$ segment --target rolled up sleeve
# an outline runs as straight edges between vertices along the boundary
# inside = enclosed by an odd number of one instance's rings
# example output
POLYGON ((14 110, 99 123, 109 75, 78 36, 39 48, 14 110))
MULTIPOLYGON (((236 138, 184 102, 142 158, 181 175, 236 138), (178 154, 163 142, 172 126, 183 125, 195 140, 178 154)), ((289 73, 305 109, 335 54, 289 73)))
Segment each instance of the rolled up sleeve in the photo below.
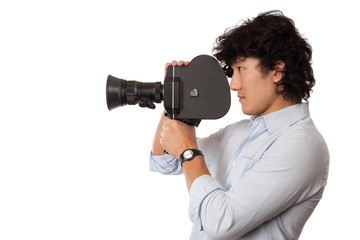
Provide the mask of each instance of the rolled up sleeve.
POLYGON ((150 163, 149 165, 150 171, 157 172, 167 175, 178 175, 183 173, 182 169, 179 163, 178 159, 168 154, 161 155, 159 156, 154 156, 151 152, 150 157, 150 163))
POLYGON ((209 175, 203 175, 199 177, 193 182, 193 183, 190 190, 190 194, 189 215, 190 219, 194 224, 197 229, 202 230, 203 230, 200 211, 203 200, 210 194, 211 194, 215 191, 219 191, 224 192, 225 190, 223 186, 217 181, 212 177, 209 175))

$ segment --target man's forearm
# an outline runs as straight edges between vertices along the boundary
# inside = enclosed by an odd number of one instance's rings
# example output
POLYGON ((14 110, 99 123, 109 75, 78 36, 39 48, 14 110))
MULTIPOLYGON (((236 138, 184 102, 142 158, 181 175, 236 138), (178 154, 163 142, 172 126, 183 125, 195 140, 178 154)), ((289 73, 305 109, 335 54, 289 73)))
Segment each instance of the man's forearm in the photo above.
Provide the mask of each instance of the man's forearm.
POLYGON ((185 177, 188 190, 190 192, 191 187, 193 182, 199 177, 203 175, 210 175, 210 173, 205 163, 204 157, 200 155, 199 155, 190 161, 183 162, 183 165, 182 165, 185 177))
MULTIPOLYGON (((154 141, 154 147, 153 151, 159 151, 159 147, 157 143, 158 138, 162 149, 166 149, 169 153, 171 155, 179 159, 182 153, 187 149, 198 149, 196 135, 195 131, 195 127, 186 124, 180 121, 169 119, 163 116, 160 121, 154 141)), ((192 184, 195 180, 197 178, 205 174, 210 175, 203 156, 197 154, 192 160, 183 162, 182 166, 183 170, 186 180, 188 191, 190 191, 192 184)), ((155 152, 154 155, 159 152, 155 152)))

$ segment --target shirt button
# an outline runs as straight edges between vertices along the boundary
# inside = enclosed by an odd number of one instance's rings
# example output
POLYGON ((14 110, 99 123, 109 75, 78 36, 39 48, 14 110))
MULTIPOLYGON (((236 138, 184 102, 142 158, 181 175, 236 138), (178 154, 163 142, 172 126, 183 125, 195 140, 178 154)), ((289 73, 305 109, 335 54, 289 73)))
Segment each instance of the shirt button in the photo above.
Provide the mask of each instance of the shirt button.
POLYGON ((236 162, 233 162, 232 165, 234 168, 236 166, 236 162))

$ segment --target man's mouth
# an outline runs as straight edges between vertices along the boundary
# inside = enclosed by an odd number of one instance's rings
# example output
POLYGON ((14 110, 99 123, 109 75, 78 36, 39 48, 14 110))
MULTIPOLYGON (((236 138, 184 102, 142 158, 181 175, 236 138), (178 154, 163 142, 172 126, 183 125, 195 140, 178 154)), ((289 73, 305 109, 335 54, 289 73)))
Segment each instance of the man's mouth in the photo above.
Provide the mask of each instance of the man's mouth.
POLYGON ((245 96, 243 95, 238 95, 239 101, 241 101, 245 99, 245 96))

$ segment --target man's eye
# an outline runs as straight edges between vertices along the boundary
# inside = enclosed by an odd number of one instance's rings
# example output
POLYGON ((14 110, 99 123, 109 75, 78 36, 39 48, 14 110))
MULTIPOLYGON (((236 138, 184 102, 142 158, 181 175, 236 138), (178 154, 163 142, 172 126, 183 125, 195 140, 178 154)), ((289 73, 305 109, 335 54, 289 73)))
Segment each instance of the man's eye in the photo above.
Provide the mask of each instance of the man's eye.
POLYGON ((245 68, 241 67, 238 67, 239 71, 243 70, 245 68))

